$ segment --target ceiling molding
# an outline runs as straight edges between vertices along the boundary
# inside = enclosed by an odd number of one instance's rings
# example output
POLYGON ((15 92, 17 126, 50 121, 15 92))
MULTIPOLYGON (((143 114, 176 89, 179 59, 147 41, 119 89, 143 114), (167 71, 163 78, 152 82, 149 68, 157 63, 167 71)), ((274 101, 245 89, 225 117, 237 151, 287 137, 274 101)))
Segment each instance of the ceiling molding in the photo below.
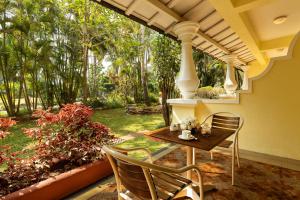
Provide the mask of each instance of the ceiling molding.
POLYGON ((263 6, 267 4, 272 3, 278 0, 232 0, 233 6, 236 11, 241 12, 245 12, 245 11, 253 9, 257 7, 263 6))
POLYGON ((277 49, 289 47, 290 44, 295 36, 296 35, 290 35, 288 36, 277 38, 270 40, 260 42, 260 50, 263 51, 269 50, 272 49, 277 49))

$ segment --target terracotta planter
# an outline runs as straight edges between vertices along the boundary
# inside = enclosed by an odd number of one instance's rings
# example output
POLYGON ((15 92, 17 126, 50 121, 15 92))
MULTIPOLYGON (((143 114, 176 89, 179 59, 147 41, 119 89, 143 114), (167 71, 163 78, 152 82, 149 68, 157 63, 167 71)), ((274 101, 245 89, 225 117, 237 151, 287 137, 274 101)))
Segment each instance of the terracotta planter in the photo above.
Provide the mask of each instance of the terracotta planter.
POLYGON ((40 182, 25 188, 2 197, 0 197, 1 200, 11 200, 15 199, 20 200, 49 200, 60 199, 93 183, 109 175, 113 174, 111 166, 107 158, 103 160, 94 162, 95 163, 88 164, 56 176, 40 182))

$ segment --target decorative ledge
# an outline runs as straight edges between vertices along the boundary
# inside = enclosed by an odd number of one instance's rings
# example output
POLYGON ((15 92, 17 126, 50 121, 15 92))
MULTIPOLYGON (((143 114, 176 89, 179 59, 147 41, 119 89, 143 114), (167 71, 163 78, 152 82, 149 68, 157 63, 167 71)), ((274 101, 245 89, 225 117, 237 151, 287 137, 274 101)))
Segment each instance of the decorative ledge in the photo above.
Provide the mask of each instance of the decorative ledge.
POLYGON ((167 102, 168 103, 171 105, 175 105, 190 106, 196 106, 198 104, 202 103, 202 100, 200 99, 168 99, 167 102))
POLYGON ((198 104, 202 104, 200 103, 207 104, 239 104, 239 96, 238 94, 236 98, 229 98, 211 99, 168 99, 167 102, 168 103, 171 105, 184 106, 195 106, 198 104))

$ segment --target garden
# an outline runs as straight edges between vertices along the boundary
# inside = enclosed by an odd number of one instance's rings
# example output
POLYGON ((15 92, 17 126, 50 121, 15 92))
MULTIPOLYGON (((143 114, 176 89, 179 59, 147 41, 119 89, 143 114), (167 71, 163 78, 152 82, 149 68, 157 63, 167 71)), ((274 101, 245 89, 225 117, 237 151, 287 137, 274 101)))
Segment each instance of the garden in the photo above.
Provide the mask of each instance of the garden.
MULTIPOLYGON (((102 160, 103 153, 100 148, 104 145, 113 144, 122 141, 120 138, 129 133, 147 129, 155 129, 164 124, 161 115, 156 114, 139 116, 135 115, 127 116, 124 109, 115 109, 96 111, 94 114, 92 109, 82 104, 67 104, 62 107, 58 113, 53 113, 49 111, 39 110, 34 112, 33 116, 38 119, 34 122, 22 122, 18 124, 10 118, 1 118, 0 124, 1 126, 1 143, 2 150, 0 156, 1 171, 0 174, 0 196, 8 194, 63 173, 84 165, 98 160, 102 160), (24 142, 23 144, 15 145, 15 140, 24 142), (109 129, 105 124, 109 124, 113 129, 109 129), (95 122, 96 120, 103 123, 95 122)), ((156 151, 164 146, 158 143, 150 142, 142 137, 138 137, 129 143, 122 143, 122 147, 143 146, 149 146, 151 151, 156 151)), ((142 158, 144 154, 137 154, 133 156, 142 158)))
MULTIPOLYGON (((181 97, 174 81, 178 75, 180 63, 180 45, 175 41, 127 18, 87 0, 0 0, 0 138, 0 197, 49 179, 95 162, 105 160, 101 149, 103 145, 122 142, 124 137, 133 134, 135 140, 120 144, 124 147, 148 146, 152 152, 164 147, 138 136, 137 131, 151 130, 170 125, 171 108, 167 105, 167 99, 181 97)), ((201 51, 194 51, 194 59, 201 84, 197 92, 197 98, 218 98, 219 94, 224 93, 223 85, 225 74, 224 63, 201 51)), ((241 75, 238 68, 235 73, 239 84, 241 84, 241 75)), ((138 153, 133 156, 142 158, 143 154, 138 153)), ((90 182, 97 181, 91 178, 90 182)))

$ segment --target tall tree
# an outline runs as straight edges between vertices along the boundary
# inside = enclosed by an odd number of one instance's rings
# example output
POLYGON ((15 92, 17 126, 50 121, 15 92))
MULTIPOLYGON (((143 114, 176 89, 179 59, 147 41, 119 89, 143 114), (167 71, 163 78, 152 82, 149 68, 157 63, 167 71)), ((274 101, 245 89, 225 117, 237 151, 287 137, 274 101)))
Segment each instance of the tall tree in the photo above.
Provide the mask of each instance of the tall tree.
POLYGON ((170 98, 178 97, 178 92, 176 92, 175 83, 175 77, 179 71, 180 65, 180 47, 178 43, 162 35, 157 34, 153 41, 152 49, 153 59, 153 65, 155 73, 158 83, 161 94, 162 102, 162 108, 164 120, 166 126, 170 125, 170 108, 167 103, 167 99, 170 98))
POLYGON ((199 51, 194 51, 193 54, 193 58, 195 62, 196 67, 199 79, 200 79, 200 87, 209 86, 213 86, 211 87, 218 86, 222 86, 224 82, 225 74, 225 67, 223 62, 219 60, 215 59, 211 56, 203 52, 199 51))

